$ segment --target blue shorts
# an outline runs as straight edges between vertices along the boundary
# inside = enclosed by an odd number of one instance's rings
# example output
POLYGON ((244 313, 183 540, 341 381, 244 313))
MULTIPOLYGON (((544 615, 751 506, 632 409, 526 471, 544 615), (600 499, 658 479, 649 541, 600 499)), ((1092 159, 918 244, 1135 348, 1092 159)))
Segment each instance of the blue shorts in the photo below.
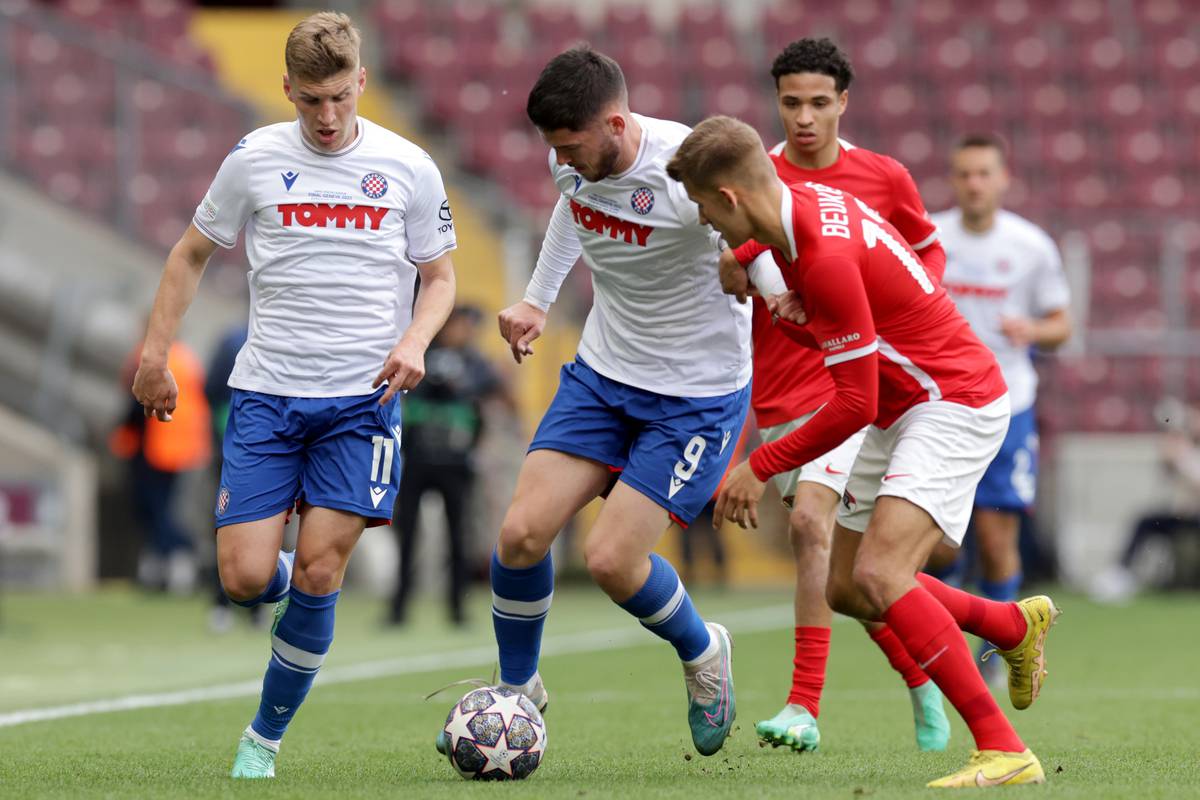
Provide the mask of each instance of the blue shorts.
POLYGON ((217 527, 268 518, 302 501, 310 505, 352 512, 368 518, 368 525, 386 524, 390 519, 399 484, 401 468, 400 452, 401 416, 399 394, 383 407, 377 402, 384 389, 371 395, 325 398, 294 398, 234 389, 223 445, 223 464, 215 511, 217 527))
POLYGON ((529 451, 549 449, 598 461, 621 473, 619 479, 658 503, 684 528, 704 509, 723 478, 749 407, 750 385, 728 395, 706 398, 678 398, 635 388, 602 376, 578 358, 562 367, 559 388, 529 447, 529 451))
POLYGON ((1011 417, 1007 434, 1000 450, 984 474, 977 488, 974 503, 976 507, 1016 512, 1023 511, 1032 506, 1036 495, 1039 443, 1034 410, 1030 408, 1011 417))

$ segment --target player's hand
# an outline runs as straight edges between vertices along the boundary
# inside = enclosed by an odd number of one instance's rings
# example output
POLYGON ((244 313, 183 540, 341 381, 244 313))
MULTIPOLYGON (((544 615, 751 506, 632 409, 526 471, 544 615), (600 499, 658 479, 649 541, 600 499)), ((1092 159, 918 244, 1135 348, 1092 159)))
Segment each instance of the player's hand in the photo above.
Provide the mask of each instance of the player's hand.
POLYGON ((142 405, 146 418, 156 417, 160 422, 169 422, 176 407, 178 398, 178 388, 172 373, 165 365, 153 366, 142 360, 135 375, 131 391, 136 400, 142 405))
POLYGON ((522 363, 523 357, 534 354, 530 343, 541 335, 546 321, 546 312, 524 301, 521 301, 501 311, 498 316, 499 330, 501 335, 508 343, 516 363, 522 363))
POLYGON ((807 324, 808 320, 799 296, 793 290, 784 293, 770 296, 766 298, 767 307, 774 317, 802 326, 807 324))
POLYGON ((727 248, 721 252, 718 263, 720 282, 724 293, 734 295, 739 303, 745 304, 748 296, 755 292, 747 271, 738 261, 732 249, 727 248))
POLYGON ((723 483, 714 508, 714 527, 719 528, 722 521, 726 519, 736 523, 743 529, 749 527, 758 528, 757 506, 765 490, 765 484, 757 478, 750 467, 749 462, 745 461, 730 471, 723 483))
POLYGON ((1027 347, 1035 341, 1035 324, 1033 320, 1023 317, 1002 317, 1000 323, 1000 329, 1003 335, 1016 347, 1027 347))
POLYGON ((386 381, 388 388, 378 401, 380 405, 387 404, 399 391, 406 391, 418 385, 425 375, 425 367, 424 358, 426 347, 419 342, 403 337, 389 353, 381 370, 372 383, 372 389, 378 388, 386 381))

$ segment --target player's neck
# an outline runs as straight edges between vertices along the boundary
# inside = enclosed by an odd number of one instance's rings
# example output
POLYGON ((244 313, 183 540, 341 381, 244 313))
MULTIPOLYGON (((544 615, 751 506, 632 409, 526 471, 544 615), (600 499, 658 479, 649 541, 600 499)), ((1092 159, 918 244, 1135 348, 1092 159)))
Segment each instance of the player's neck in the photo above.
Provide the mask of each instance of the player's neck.
POLYGON ((806 170, 821 170, 832 166, 837 163, 840 156, 840 141, 835 136, 830 143, 813 153, 804 153, 795 148, 790 139, 784 144, 784 156, 787 161, 798 168, 806 170))
POLYGON ((753 205, 748 211, 755 229, 752 238, 762 244, 778 249, 792 259, 796 258, 797 254, 792 252, 781 214, 783 183, 777 180, 770 184, 766 191, 752 195, 748 199, 753 205))
POLYGON ((996 218, 997 214, 996 209, 992 211, 980 214, 968 214, 964 211, 961 216, 963 228, 971 233, 980 234, 984 234, 990 231, 995 225, 996 218))
POLYGON ((620 147, 620 156, 612 171, 619 176, 631 168, 636 160, 641 146, 643 131, 636 119, 631 114, 627 117, 628 125, 620 147))

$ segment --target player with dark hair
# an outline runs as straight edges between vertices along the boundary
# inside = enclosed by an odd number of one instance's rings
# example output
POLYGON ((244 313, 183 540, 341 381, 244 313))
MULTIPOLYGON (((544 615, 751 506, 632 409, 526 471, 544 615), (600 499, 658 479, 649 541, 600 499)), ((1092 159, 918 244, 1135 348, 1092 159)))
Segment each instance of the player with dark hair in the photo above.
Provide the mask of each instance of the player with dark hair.
MULTIPOLYGON (((891 158, 855 146, 839 138, 839 121, 846 108, 854 72, 845 54, 828 38, 792 41, 776 58, 770 70, 776 84, 778 109, 786 138, 769 152, 779 177, 788 184, 811 180, 851 192, 879 211, 920 255, 926 269, 938 279, 946 258, 911 177, 903 166, 891 158)), ((796 567, 795 610, 795 644, 792 683, 785 706, 773 717, 756 723, 756 731, 761 740, 799 750, 817 750, 820 739, 817 721, 830 644, 832 614, 825 597, 834 515, 865 432, 860 432, 799 468, 777 475, 773 480, 789 509, 789 533, 796 567)), ((834 395, 834 384, 817 351, 795 347, 773 322, 761 298, 753 300, 754 378, 752 404, 764 443, 774 441, 807 424, 834 395)), ((868 632, 909 686, 918 748, 922 750, 944 750, 951 731, 939 690, 884 624, 868 623, 868 632)), ((752 242, 722 256, 722 275, 728 286, 744 292, 747 263, 759 281, 775 267, 764 247, 752 242)))
MULTIPOLYGON (((980 339, 993 351, 1004 373, 1012 399, 1012 421, 1000 452, 986 471, 976 492, 972 526, 978 548, 980 573, 977 585, 982 595, 996 601, 1011 601, 1018 596, 1023 575, 1018 540, 1021 514, 1032 506, 1037 489, 1038 437, 1034 409, 1038 377, 1030 358, 1030 348, 1054 349, 1070 338, 1069 291, 1058 249, 1051 237, 1035 224, 1001 207, 1009 180, 1004 143, 992 134, 971 134, 959 140, 951 155, 951 181, 957 197, 957 207, 934 215, 948 255, 944 285, 980 339)), ((944 570, 958 560, 959 552, 942 546, 930 561, 944 570)), ((980 662, 989 684, 1003 680, 1002 663, 995 659, 980 662)), ((983 642, 979 656, 986 658, 990 646, 983 642)))
POLYGON ((565 524, 591 499, 607 497, 583 548, 589 574, 614 601, 674 647, 682 663, 689 702, 688 718, 695 749, 708 756, 721 748, 735 717, 730 638, 723 626, 702 620, 672 566, 652 550, 671 525, 686 527, 707 504, 724 473, 750 403, 750 310, 722 292, 717 276, 718 238, 702 221, 680 185, 666 177, 665 163, 690 130, 684 125, 631 113, 621 69, 613 60, 585 46, 563 52, 547 64, 529 95, 528 114, 550 148, 549 167, 560 195, 523 300, 501 312, 498 325, 518 364, 530 353, 565 277, 580 256, 591 273, 595 296, 574 361, 562 367, 559 388, 530 445, 492 558, 493 620, 499 651, 501 684, 524 693, 541 708, 548 697, 537 669, 542 629, 555 584, 549 547, 565 524))
POLYGON ((705 218, 735 246, 752 239, 769 246, 788 290, 772 298, 773 311, 789 322, 795 340, 820 351, 835 383, 835 394, 805 426, 759 448, 725 478, 715 513, 744 527, 757 525, 757 506, 769 478, 809 462, 868 425, 868 431, 853 467, 835 529, 827 594, 833 609, 860 619, 885 621, 913 658, 920 663, 962 716, 974 736, 977 750, 963 769, 930 783, 931 787, 993 786, 1044 782, 1043 768, 999 709, 975 667, 959 627, 996 643, 1010 668, 1010 697, 1017 708, 1027 708, 1037 697, 1045 674, 1044 639, 1058 611, 1046 596, 1005 604, 971 596, 918 572, 938 541, 962 542, 977 482, 1003 442, 1009 419, 1008 392, 996 361, 896 229, 854 195, 814 182, 785 186, 752 128, 726 116, 704 120, 680 146, 668 166, 668 175, 682 182, 705 218))

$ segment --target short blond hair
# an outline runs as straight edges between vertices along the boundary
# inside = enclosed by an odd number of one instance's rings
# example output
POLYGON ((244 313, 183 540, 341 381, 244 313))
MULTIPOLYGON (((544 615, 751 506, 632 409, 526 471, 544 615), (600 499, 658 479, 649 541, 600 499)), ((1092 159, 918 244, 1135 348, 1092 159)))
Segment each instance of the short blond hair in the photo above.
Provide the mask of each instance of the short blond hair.
POLYGON ((289 34, 285 49, 285 60, 288 76, 294 80, 322 81, 347 70, 356 70, 360 62, 361 36, 348 16, 340 12, 324 11, 312 15, 298 23, 289 34))
POLYGON ((714 188, 721 181, 736 177, 757 180, 775 175, 758 133, 746 123, 728 116, 714 116, 701 121, 681 144, 667 166, 669 177, 702 189, 714 188))

